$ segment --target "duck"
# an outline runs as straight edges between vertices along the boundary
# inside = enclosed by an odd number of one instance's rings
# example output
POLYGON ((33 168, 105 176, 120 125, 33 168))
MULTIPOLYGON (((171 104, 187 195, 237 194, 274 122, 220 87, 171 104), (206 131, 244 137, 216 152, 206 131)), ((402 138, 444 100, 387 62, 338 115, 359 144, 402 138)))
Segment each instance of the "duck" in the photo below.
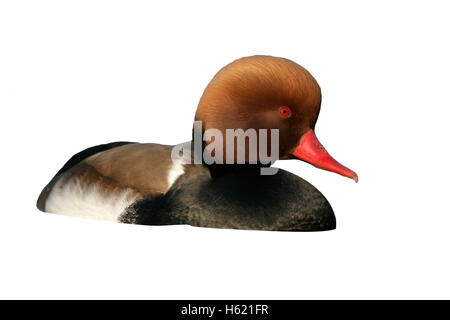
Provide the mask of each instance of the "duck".
POLYGON ((323 194, 307 181, 290 172, 274 167, 273 163, 278 160, 301 160, 321 169, 333 172, 358 182, 358 174, 336 161, 319 141, 314 130, 320 112, 322 96, 320 86, 310 72, 292 60, 273 56, 257 55, 237 59, 219 70, 206 87, 199 101, 194 119, 194 124, 201 124, 200 129, 192 132, 192 140, 183 144, 185 153, 182 158, 173 156, 175 146, 152 143, 142 143, 123 141, 94 146, 72 156, 43 189, 37 200, 37 208, 44 212, 132 224, 153 225, 188 225, 200 227, 276 231, 323 231, 336 229, 336 217, 330 204, 323 194), (245 144, 244 157, 237 159, 236 145, 229 149, 229 140, 221 144, 216 143, 218 135, 213 139, 205 137, 211 133, 227 136, 229 130, 235 130, 277 133, 277 139, 268 134, 265 140, 260 136, 256 136, 258 150, 262 151, 260 143, 266 143, 265 149, 277 146, 277 157, 269 162, 258 153, 253 158, 249 156, 249 143, 245 144), (214 158, 212 163, 203 159, 207 149, 214 158), (271 173, 263 175, 263 170, 272 169, 271 173))

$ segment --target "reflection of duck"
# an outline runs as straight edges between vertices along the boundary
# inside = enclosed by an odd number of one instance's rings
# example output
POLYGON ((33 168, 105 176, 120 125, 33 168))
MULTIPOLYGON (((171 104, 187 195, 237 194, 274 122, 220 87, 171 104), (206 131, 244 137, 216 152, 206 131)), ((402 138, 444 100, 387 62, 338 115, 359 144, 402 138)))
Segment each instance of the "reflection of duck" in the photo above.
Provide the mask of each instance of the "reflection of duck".
MULTIPOLYGON (((259 164, 228 165, 182 164, 171 159, 171 146, 120 142, 88 148, 72 157, 43 190, 38 200, 38 209, 48 212, 132 223, 159 225, 164 224, 186 224, 209 227, 272 230, 326 230, 335 228, 335 218, 330 205, 317 189, 302 179, 281 169, 274 175, 260 175, 259 164)), ((290 60, 266 56, 254 56, 237 60, 222 69, 207 86, 198 106, 195 119, 202 122, 203 130, 214 128, 225 134, 226 129, 279 129, 279 159, 301 159, 323 169, 357 180, 357 175, 334 160, 318 141, 313 130, 318 117, 321 100, 320 88, 308 71, 290 60)), ((226 160, 226 143, 222 153, 226 160)))

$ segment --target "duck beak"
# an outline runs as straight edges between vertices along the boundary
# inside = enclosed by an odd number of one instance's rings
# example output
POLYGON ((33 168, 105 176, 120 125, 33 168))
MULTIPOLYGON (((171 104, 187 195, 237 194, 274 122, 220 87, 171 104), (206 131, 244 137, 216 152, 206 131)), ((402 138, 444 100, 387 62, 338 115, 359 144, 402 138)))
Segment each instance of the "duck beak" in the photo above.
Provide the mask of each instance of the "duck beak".
POLYGON ((341 175, 352 179, 356 182, 358 182, 358 178, 357 174, 353 171, 342 165, 333 158, 329 154, 326 150, 318 140, 316 136, 314 131, 311 129, 302 136, 302 137, 298 146, 297 146, 292 154, 295 157, 299 159, 307 162, 319 168, 329 171, 334 172, 341 175))

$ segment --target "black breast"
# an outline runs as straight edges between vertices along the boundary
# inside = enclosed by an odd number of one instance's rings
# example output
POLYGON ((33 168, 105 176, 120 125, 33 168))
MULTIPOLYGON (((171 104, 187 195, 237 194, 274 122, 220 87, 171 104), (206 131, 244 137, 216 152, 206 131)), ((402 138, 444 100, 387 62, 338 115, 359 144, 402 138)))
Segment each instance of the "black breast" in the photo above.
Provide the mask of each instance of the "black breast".
POLYGON ((122 222, 151 225, 164 225, 185 224, 202 227, 284 231, 315 231, 336 229, 336 221, 332 208, 324 196, 314 187, 306 181, 296 175, 280 169, 276 175, 260 175, 252 171, 242 170, 212 178, 206 168, 201 165, 188 165, 186 169, 186 174, 179 177, 170 190, 163 195, 142 200, 130 207, 122 218, 122 222))

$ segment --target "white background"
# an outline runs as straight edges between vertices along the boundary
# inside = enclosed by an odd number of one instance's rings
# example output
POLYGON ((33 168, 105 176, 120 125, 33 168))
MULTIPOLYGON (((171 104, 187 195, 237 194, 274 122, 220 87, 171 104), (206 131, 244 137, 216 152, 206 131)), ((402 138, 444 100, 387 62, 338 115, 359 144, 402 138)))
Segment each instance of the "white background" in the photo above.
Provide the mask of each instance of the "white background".
POLYGON ((449 83, 450 77, 449 8, 447 1, 270 1, 159 1, 2 1, 0 5, 0 75, 1 145, 0 298, 234 298, 238 299, 363 298, 450 298, 450 211, 448 206, 449 156, 449 83), (155 227, 116 224, 40 213, 34 206, 41 189, 72 154, 92 145, 120 140, 173 144, 189 140, 194 113, 203 89, 218 69, 237 58, 256 54, 276 55, 292 59, 307 68, 317 79, 323 90, 322 110, 316 129, 318 137, 332 155, 360 175, 360 184, 299 161, 281 161, 276 164, 307 179, 327 196, 338 219, 337 231, 317 233, 289 233, 206 229, 183 226, 155 227))

